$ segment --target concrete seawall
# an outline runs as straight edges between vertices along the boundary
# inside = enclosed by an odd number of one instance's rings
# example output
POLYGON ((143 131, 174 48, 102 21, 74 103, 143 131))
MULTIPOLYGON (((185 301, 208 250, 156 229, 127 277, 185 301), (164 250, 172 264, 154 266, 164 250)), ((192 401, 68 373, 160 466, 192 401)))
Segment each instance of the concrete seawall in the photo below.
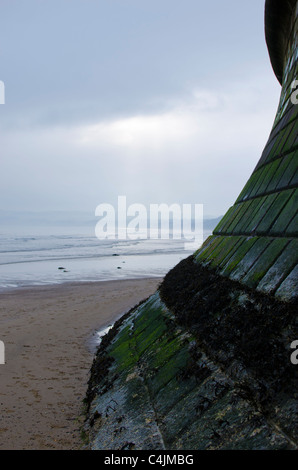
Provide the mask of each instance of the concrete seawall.
POLYGON ((298 336, 295 320, 297 313, 297 276, 298 230, 297 226, 298 140, 298 107, 292 100, 292 84, 297 75, 298 25, 298 0, 267 0, 265 20, 266 39, 274 72, 282 85, 281 98, 272 131, 256 168, 236 201, 201 248, 169 272, 155 294, 122 317, 103 339, 93 362, 86 399, 87 410, 85 427, 91 449, 139 450, 158 449, 204 450, 209 449, 298 449, 297 366, 291 363, 291 344, 298 336))

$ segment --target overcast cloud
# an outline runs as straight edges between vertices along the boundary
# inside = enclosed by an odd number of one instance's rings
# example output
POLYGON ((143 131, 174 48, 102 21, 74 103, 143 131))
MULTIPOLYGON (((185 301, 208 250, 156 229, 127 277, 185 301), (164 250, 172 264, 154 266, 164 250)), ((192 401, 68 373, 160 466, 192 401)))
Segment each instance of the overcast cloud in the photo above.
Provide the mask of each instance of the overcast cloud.
POLYGON ((99 203, 116 203, 118 195, 127 195, 127 203, 204 203, 205 213, 215 216, 223 214, 234 201, 256 165, 270 132, 279 100, 280 87, 272 71, 264 37, 264 1, 216 0, 212 2, 197 0, 39 0, 0 0, 0 78, 6 85, 6 104, 0 106, 1 171, 0 176, 0 210, 85 210, 93 213, 99 203))

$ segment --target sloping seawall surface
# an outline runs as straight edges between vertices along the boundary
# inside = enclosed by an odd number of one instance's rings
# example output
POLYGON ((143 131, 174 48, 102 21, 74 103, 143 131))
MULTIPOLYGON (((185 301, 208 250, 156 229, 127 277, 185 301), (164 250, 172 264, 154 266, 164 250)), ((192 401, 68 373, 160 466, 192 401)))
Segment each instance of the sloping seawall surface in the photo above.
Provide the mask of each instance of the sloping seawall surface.
POLYGON ((190 257, 168 273, 158 292, 121 320, 107 336, 98 351, 93 366, 87 395, 88 409, 88 419, 86 423, 92 449, 138 450, 163 449, 203 450, 208 449, 297 449, 297 421, 296 370, 290 359, 290 340, 295 330, 295 314, 296 304, 288 305, 257 294, 196 264, 194 258, 190 257))
POLYGON ((256 168, 235 203, 200 249, 169 272, 157 292, 122 318, 104 338, 93 363, 86 400, 87 406, 86 428, 91 449, 298 449, 297 367, 291 361, 291 343, 298 339, 297 323, 298 193, 298 106, 293 98, 293 80, 297 79, 298 21, 298 1, 266 0, 266 35, 271 62, 282 87, 280 103, 270 137, 256 168))

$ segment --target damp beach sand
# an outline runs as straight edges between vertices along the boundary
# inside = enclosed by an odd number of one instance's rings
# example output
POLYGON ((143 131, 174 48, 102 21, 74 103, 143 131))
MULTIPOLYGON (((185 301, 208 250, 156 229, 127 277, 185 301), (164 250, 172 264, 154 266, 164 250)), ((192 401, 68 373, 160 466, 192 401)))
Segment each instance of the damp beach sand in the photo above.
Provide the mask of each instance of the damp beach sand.
POLYGON ((5 365, 0 365, 0 450, 72 450, 79 449, 83 443, 80 433, 80 426, 82 422, 82 408, 95 348, 95 339, 99 330, 108 326, 135 305, 153 293, 161 282, 159 278, 68 284, 17 290, 0 294, 0 339, 5 345, 5 365))

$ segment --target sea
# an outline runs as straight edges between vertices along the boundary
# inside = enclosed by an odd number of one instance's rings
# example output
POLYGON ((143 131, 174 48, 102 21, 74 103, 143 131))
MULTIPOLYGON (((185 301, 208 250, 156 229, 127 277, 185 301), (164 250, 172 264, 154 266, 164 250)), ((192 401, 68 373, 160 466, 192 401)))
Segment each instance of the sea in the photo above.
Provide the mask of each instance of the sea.
MULTIPOLYGON (((140 234, 140 238, 119 240, 114 238, 98 239, 95 234, 93 219, 80 223, 65 223, 65 218, 51 216, 49 220, 44 219, 40 221, 34 217, 30 224, 30 217, 13 219, 0 213, 0 292, 37 286, 55 285, 73 282, 92 282, 112 280, 163 277, 168 271, 194 251, 193 247, 189 249, 185 244, 186 240, 173 237, 166 239, 151 239, 140 234)), ((204 229, 203 239, 207 238, 212 232, 212 226, 216 224, 216 219, 213 224, 208 223, 208 228, 204 229)))

